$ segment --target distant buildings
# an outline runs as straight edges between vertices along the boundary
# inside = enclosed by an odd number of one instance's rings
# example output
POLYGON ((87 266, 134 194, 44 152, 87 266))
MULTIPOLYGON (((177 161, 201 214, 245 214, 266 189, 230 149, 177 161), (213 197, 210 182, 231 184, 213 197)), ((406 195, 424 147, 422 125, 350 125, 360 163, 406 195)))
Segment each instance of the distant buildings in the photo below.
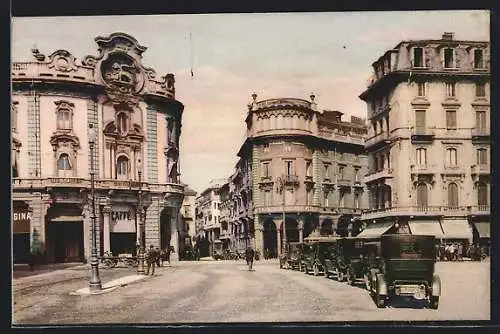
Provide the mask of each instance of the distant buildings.
POLYGON ((476 242, 489 240, 490 208, 490 82, 490 42, 455 40, 453 33, 444 33, 440 40, 419 40, 403 41, 387 52, 373 64, 374 76, 360 98, 367 102, 369 129, 365 146, 369 156, 369 172, 364 178, 370 193, 370 210, 363 213, 362 220, 367 223, 388 221, 387 230, 396 221, 400 229, 414 233, 432 234, 441 239, 476 242))
POLYGON ((183 235, 181 239, 180 237, 181 243, 179 247, 181 253, 185 246, 192 246, 196 236, 196 224, 195 220, 196 212, 196 198, 197 192, 190 188, 186 185, 184 185, 184 196, 181 208, 180 213, 182 220, 182 227, 183 235))
POLYGON ((58 50, 47 56, 33 49, 33 60, 26 62, 12 62, 12 91, 11 122, 12 134, 13 244, 14 262, 26 262, 31 251, 40 251, 48 262, 66 262, 83 261, 89 257, 91 246, 91 194, 90 173, 95 169, 95 188, 98 256, 109 250, 114 253, 134 253, 140 240, 139 225, 139 189, 144 194, 145 226, 143 237, 146 244, 166 248, 171 244, 178 252, 180 222, 178 215, 184 194, 184 187, 179 181, 179 144, 183 105, 175 99, 174 75, 157 76, 155 71, 142 63, 142 55, 147 49, 131 36, 121 33, 114 33, 108 36, 95 38, 99 54, 87 56, 79 62, 67 50, 58 50), (93 152, 89 142, 92 133, 96 134, 93 152), (95 163, 91 167, 91 154, 95 163))
MULTIPOLYGON (((325 235, 346 235, 356 231, 361 211, 368 208, 367 194, 363 181, 367 168, 367 157, 364 152, 364 140, 367 130, 363 120, 352 117, 350 122, 341 121, 342 113, 337 111, 318 111, 313 94, 310 101, 292 98, 271 99, 259 101, 254 93, 253 100, 249 105, 246 121, 247 137, 238 153, 239 158, 232 176, 215 191, 221 192, 221 226, 223 247, 242 250, 248 245, 252 245, 263 254, 265 250, 274 257, 280 254, 282 244, 286 241, 301 241, 310 234, 325 235)), ((210 206, 206 200, 201 200, 197 206, 200 219, 206 219, 203 209, 210 206)), ((204 194, 215 190, 209 187, 204 194)))

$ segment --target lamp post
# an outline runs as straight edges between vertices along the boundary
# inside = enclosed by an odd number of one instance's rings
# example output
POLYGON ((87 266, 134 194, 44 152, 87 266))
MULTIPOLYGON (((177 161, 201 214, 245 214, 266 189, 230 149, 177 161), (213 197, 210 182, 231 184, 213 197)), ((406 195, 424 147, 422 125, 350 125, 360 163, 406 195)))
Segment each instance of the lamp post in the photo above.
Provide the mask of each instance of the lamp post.
POLYGON ((97 134, 93 125, 94 124, 89 124, 89 138, 90 160, 91 167, 90 171, 91 181, 91 196, 92 200, 91 223, 91 230, 92 241, 91 258, 90 262, 91 266, 91 276, 89 284, 90 291, 98 291, 102 289, 101 281, 99 276, 99 272, 97 254, 96 229, 96 221, 95 202, 94 177, 95 173, 94 166, 94 148, 96 140, 97 134))
POLYGON ((286 225, 285 204, 285 177, 283 174, 283 176, 277 178, 278 186, 278 192, 282 193, 283 196, 282 201, 282 218, 283 234, 283 238, 282 249, 286 251, 287 236, 286 229, 286 225))
POLYGON ((144 208, 143 205, 142 182, 142 164, 141 159, 138 159, 137 167, 138 167, 139 188, 138 195, 138 204, 139 222, 138 226, 139 240, 138 265, 137 274, 145 274, 144 263, 144 253, 145 249, 144 240, 144 216, 143 212, 144 208))

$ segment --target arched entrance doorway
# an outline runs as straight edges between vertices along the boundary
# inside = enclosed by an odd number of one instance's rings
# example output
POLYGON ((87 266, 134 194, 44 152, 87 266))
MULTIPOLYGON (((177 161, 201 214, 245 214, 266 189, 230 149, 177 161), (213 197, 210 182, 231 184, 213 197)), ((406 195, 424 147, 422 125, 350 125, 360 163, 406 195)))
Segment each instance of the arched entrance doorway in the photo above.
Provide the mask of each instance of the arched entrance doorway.
POLYGON ((272 219, 266 219, 263 224, 264 230, 263 232, 264 236, 264 256, 271 258, 277 258, 277 239, 276 226, 272 219))
POLYGON ((58 203, 60 204, 54 204, 48 209, 45 223, 46 239, 46 250, 49 261, 57 263, 68 262, 83 262, 85 257, 84 250, 84 230, 83 219, 81 213, 81 208, 76 204, 58 203))
POLYGON ((333 227, 333 223, 330 219, 326 219, 324 220, 323 220, 320 231, 320 236, 329 236, 334 234, 333 227))
MULTIPOLYGON (((161 211, 160 216, 160 249, 164 250, 168 248, 170 244, 171 238, 171 209, 169 208, 165 208, 161 211)), ((146 245, 146 248, 150 246, 146 245)))
MULTIPOLYGON (((292 242, 299 242, 299 238, 298 223, 295 219, 290 217, 286 217, 286 222, 285 226, 286 230, 286 239, 287 243, 292 242)), ((281 234, 283 238, 283 230, 284 226, 282 224, 281 229, 281 234)))
POLYGON ((305 218, 303 228, 303 238, 307 238, 315 229, 317 225, 317 220, 310 216, 305 218))

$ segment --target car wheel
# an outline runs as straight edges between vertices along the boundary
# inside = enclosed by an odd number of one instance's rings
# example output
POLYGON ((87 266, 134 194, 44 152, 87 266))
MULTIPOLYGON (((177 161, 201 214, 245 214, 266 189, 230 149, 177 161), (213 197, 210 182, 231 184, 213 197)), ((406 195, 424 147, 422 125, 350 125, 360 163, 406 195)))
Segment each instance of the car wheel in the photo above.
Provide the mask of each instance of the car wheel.
POLYGON ((314 276, 319 276, 319 271, 318 266, 319 265, 315 264, 313 266, 313 272, 314 276))
POLYGON ((346 274, 346 280, 349 285, 354 285, 354 279, 351 269, 347 269, 346 274))
POLYGON ((364 281, 366 290, 371 291, 370 280, 370 278, 368 274, 365 274, 364 277, 364 281))
POLYGON ((431 309, 438 309, 439 303, 439 296, 431 296, 430 299, 429 305, 431 309))
POLYGON ((379 308, 384 308, 385 306, 385 296, 378 294, 376 294, 376 306, 379 308))
POLYGON ((343 272, 339 270, 338 272, 337 279, 339 282, 343 282, 344 280, 344 274, 343 272))

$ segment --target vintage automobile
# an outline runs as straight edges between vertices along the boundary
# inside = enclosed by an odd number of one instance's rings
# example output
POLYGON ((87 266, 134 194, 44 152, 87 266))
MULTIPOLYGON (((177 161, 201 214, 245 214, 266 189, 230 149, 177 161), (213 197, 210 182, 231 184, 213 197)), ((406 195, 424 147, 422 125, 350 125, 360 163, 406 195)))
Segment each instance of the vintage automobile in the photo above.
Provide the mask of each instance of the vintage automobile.
POLYGON ((311 242, 306 241, 300 245, 299 256, 299 271, 307 273, 307 264, 311 262, 313 257, 314 256, 311 242))
POLYGON ((339 282, 346 281, 353 286, 358 281, 364 281, 363 245, 364 239, 360 239, 355 237, 343 237, 338 240, 337 245, 336 256, 333 264, 333 268, 329 270, 329 274, 334 275, 339 282))
POLYGON ((291 242, 286 245, 286 250, 285 252, 280 259, 280 268, 296 270, 298 270, 300 265, 300 257, 301 243, 297 242, 291 242))
POLYGON ((367 270, 366 284, 369 291, 374 297, 377 307, 381 308, 390 302, 393 297, 398 296, 412 297, 418 300, 426 300, 429 307, 434 309, 438 308, 441 286, 440 277, 434 274, 435 258, 435 236, 402 234, 389 234, 380 237, 380 258, 377 265, 367 270))
POLYGON ((305 256, 304 265, 304 271, 306 274, 311 273, 315 276, 325 273, 325 258, 331 258, 333 253, 335 255, 334 248, 338 239, 339 238, 333 237, 318 237, 313 239, 309 239, 308 242, 311 248, 311 252, 305 256))

